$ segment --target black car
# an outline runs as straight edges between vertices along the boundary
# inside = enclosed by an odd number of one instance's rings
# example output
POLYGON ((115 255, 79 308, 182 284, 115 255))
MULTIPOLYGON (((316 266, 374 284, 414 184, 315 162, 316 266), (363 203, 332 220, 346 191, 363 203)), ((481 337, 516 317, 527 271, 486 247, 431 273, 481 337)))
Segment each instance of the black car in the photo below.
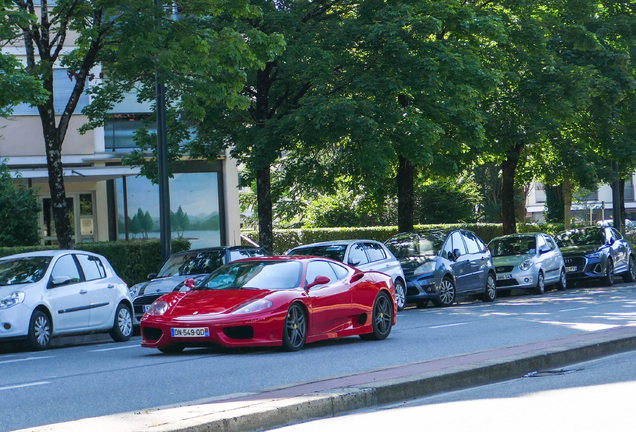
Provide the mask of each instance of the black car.
POLYGON ((232 261, 246 258, 267 256, 260 248, 239 246, 217 247, 185 251, 173 254, 161 268, 158 274, 148 274, 149 281, 137 284, 129 289, 133 298, 134 313, 137 323, 141 319, 145 312, 155 300, 164 294, 182 288, 187 278, 192 278, 197 282, 221 266, 232 261))
POLYGON ((473 232, 462 229, 458 230, 427 230, 397 234, 386 241, 386 245, 400 262, 407 282, 406 302, 424 304, 431 300, 436 306, 450 306, 461 295, 479 295, 482 300, 488 302, 495 300, 496 296, 495 272, 490 252, 482 240, 473 232))
POLYGON ((631 246, 616 229, 609 227, 587 227, 579 229, 574 229, 558 233, 555 237, 564 258, 567 279, 574 281, 584 279, 600 279, 604 285, 611 286, 614 282, 615 275, 621 275, 624 281, 631 282, 636 279, 636 270, 634 266, 634 258, 631 246))

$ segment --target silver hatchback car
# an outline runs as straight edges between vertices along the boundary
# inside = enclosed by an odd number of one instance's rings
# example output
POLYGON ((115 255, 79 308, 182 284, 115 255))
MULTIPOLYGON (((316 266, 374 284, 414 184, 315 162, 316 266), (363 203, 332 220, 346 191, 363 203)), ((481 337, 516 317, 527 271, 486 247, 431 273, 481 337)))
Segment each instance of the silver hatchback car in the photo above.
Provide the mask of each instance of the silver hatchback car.
POLYGON ((539 295, 544 293, 546 285, 555 284, 557 289, 564 290, 567 286, 564 260, 560 250, 553 238, 549 235, 541 233, 533 233, 529 234, 514 234, 496 238, 491 241, 488 246, 493 256, 493 261, 497 275, 497 287, 498 295, 502 297, 509 295, 512 289, 530 289, 539 295))
POLYGON ((304 245, 288 250, 287 255, 294 255, 315 256, 331 258, 357 268, 363 271, 377 271, 390 275, 394 283, 398 309, 400 311, 404 309, 406 296, 406 285, 404 275, 400 263, 386 246, 380 242, 372 240, 338 240, 304 245))

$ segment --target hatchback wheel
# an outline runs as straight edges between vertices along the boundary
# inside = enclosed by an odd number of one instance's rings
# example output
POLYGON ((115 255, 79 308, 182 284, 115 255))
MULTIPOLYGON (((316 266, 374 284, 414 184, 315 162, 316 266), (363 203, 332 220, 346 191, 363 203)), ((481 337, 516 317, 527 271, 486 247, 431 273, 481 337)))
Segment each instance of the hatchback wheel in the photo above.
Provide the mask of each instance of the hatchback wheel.
POLYGON ((132 315, 129 308, 125 304, 121 303, 118 307, 116 311, 113 328, 111 329, 110 334, 114 341, 119 342, 123 342, 128 341, 131 337, 133 332, 133 328, 132 315))
POLYGON ((367 340, 383 340, 387 338, 391 331, 393 322, 393 304, 388 294, 382 291, 378 295, 375 300, 372 312, 372 325, 373 333, 359 335, 361 338, 367 340))
POLYGON ((535 286, 534 290, 534 294, 541 295, 545 293, 545 281, 543 273, 540 271, 538 275, 536 288, 535 286))
POLYGON ((406 289, 403 281, 399 279, 395 281, 395 292, 397 304, 397 309, 398 311, 402 311, 404 309, 405 305, 406 289))
POLYGON ((607 264, 606 273, 604 277, 602 279, 603 285, 608 286, 612 286, 614 282, 614 268, 612 260, 610 259, 607 264))
POLYGON ((28 336, 27 337, 27 347, 31 350, 38 351, 48 349, 50 344, 52 333, 52 326, 49 317, 41 311, 35 310, 31 318, 28 336))
POLYGON ((455 300, 456 295, 456 291, 455 286, 453 282, 450 278, 446 277, 442 281, 440 285, 439 296, 437 299, 433 299, 434 304, 439 307, 444 307, 451 306, 455 300))
POLYGON ((559 281, 556 285, 557 290, 559 290, 561 291, 566 289, 567 287, 567 279, 566 274, 564 269, 562 269, 561 272, 559 281))
POLYGON ((487 302, 492 302, 496 299, 497 295, 496 284, 495 279, 493 275, 489 273, 487 279, 485 291, 481 296, 482 301, 487 302))
POLYGON ((634 282, 636 279, 636 265, 635 267, 634 257, 630 255, 629 259, 628 270, 627 272, 622 275, 623 280, 626 282, 634 282))

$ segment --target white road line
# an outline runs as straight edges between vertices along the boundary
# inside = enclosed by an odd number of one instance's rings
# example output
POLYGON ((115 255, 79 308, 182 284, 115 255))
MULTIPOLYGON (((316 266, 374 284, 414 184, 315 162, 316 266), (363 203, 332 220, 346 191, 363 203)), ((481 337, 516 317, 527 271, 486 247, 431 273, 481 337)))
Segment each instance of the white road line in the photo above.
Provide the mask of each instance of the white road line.
POLYGON ((116 350, 131 348, 141 348, 141 345, 130 345, 126 346, 120 346, 111 348, 107 348, 95 350, 91 350, 90 352, 100 352, 116 350))
POLYGON ((428 328, 433 329, 448 327, 457 326, 468 324, 467 322, 462 322, 461 323, 445 324, 447 325, 432 326, 428 328))
POLYGON ((44 356, 42 357, 31 357, 19 359, 15 359, 11 360, 0 361, 0 364, 13 363, 27 361, 45 359, 54 357, 52 356, 44 356))
POLYGON ((18 385, 4 387, 0 387, 0 391, 4 390, 8 390, 12 389, 28 387, 40 385, 50 384, 50 382, 36 382, 34 383, 33 383, 18 385))
POLYGON ((559 312, 574 311, 586 309, 589 307, 581 307, 579 308, 575 308, 559 310, 557 311, 559 312))

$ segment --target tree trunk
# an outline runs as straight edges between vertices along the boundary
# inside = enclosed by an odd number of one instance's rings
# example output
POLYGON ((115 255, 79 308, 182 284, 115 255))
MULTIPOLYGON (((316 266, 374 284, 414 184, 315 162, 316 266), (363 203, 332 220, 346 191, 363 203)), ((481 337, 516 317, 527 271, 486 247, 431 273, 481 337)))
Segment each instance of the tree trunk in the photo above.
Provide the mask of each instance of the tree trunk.
POLYGON ((569 177, 565 176, 563 183, 563 189, 564 211, 564 227, 567 231, 571 226, 571 214, 572 196, 571 183, 569 177))
POLYGON ((273 221, 271 191, 271 174, 270 167, 268 164, 265 168, 259 169, 256 173, 257 193, 258 211, 259 233, 259 242, 262 249, 269 254, 273 254, 273 221))
POLYGON ((523 141, 507 151, 506 159, 502 163, 502 211, 503 233, 504 235, 516 233, 515 200, 515 191, 514 184, 517 166, 524 145, 523 141))
POLYGON ((619 206, 620 212, 620 225, 615 224, 615 228, 620 231, 625 236, 625 213, 626 215, 625 206, 625 179, 621 178, 619 181, 619 194, 620 202, 619 206))
POLYGON ((398 197, 398 232, 404 232, 413 231, 414 227, 414 201, 413 197, 414 191, 414 178, 415 168, 407 159, 402 156, 399 156, 399 166, 397 175, 398 197))

